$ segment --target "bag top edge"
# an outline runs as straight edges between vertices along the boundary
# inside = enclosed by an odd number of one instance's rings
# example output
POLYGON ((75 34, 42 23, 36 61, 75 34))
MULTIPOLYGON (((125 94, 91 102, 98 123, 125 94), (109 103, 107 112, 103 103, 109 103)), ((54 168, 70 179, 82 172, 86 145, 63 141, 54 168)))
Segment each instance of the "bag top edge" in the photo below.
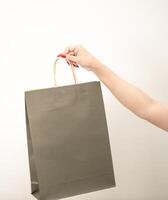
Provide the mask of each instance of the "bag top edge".
POLYGON ((84 85, 92 83, 100 84, 100 81, 90 81, 88 82, 81 83, 66 85, 60 86, 54 87, 56 86, 50 87, 42 88, 30 90, 26 90, 24 93, 26 94, 27 93, 40 91, 49 89, 53 89, 66 88, 73 86, 75 86, 75 87, 80 85, 84 85))

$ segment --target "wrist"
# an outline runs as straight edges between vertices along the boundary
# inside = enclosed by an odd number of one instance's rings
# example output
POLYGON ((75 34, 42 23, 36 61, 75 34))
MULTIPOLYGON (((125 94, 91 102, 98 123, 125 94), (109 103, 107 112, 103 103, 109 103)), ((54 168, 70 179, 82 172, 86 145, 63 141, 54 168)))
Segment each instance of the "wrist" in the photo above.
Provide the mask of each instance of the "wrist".
POLYGON ((102 69, 106 67, 97 59, 95 57, 91 63, 91 66, 90 67, 92 72, 96 74, 97 74, 101 73, 102 69))

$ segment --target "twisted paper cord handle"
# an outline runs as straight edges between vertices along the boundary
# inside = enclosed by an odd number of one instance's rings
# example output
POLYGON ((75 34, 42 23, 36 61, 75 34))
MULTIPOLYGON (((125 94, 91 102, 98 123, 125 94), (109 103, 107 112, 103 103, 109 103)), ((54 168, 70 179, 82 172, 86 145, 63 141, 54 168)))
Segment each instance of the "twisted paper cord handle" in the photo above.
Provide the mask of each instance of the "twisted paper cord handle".
MULTIPOLYGON (((58 60, 62 59, 60 58, 65 58, 65 55, 61 54, 59 54, 54 62, 53 68, 54 82, 55 87, 57 87, 56 73, 56 69, 58 60)), ((70 65, 73 76, 75 84, 77 84, 78 83, 76 75, 74 66, 71 64, 70 65)))

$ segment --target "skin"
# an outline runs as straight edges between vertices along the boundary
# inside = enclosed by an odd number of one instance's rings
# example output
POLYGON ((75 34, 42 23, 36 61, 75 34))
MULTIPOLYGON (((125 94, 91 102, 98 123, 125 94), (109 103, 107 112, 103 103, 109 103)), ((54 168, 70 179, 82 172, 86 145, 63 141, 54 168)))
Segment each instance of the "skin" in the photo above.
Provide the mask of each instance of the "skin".
POLYGON ((104 84, 118 100, 119 102, 136 115, 141 118, 149 122, 166 131, 168 131, 168 104, 165 104, 157 101, 153 99, 138 88, 131 84, 121 78, 116 74, 109 68, 102 63, 84 48, 85 47, 79 46, 69 46, 71 47, 67 47, 63 53, 66 55, 66 59, 69 64, 77 65, 77 64, 89 71, 92 71, 104 84))

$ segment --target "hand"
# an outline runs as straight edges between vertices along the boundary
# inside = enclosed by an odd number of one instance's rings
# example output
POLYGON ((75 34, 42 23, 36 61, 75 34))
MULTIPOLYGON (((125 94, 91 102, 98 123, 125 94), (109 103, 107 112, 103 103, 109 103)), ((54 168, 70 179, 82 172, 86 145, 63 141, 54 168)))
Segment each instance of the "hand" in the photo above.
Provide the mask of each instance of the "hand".
POLYGON ((95 67, 96 67, 96 63, 100 62, 92 55, 83 47, 79 45, 76 46, 70 46, 65 49, 63 53, 64 54, 66 55, 66 61, 72 64, 76 65, 80 64, 79 65, 89 71, 94 71, 95 67))

